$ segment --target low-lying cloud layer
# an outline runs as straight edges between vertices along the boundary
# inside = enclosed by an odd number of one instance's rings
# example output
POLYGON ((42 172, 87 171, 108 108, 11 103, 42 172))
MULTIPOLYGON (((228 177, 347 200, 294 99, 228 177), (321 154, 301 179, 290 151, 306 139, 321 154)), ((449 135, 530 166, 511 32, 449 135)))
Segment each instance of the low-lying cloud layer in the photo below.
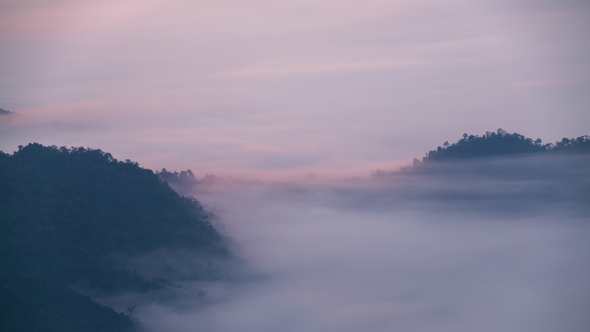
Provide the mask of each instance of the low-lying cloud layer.
POLYGON ((227 181, 196 190, 197 197, 216 212, 227 232, 237 244, 236 251, 248 268, 240 272, 242 277, 197 283, 184 280, 167 299, 139 298, 127 301, 137 307, 135 314, 148 331, 437 331, 587 331, 590 325, 587 313, 590 306, 590 276, 589 211, 587 204, 590 187, 590 156, 539 156, 504 159, 492 159, 428 167, 409 172, 377 175, 370 179, 335 182, 231 184, 227 181))

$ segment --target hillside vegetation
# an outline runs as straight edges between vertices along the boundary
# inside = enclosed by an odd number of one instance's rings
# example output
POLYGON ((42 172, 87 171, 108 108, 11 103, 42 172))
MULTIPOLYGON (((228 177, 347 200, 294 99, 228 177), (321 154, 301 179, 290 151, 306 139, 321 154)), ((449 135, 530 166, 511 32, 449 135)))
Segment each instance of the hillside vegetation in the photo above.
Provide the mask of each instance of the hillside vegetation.
MULTIPOLYGON (((180 196, 150 170, 141 168, 134 162, 117 160, 104 151, 82 148, 48 147, 33 143, 23 147, 13 154, 0 153, 0 280, 4 286, 1 306, 10 307, 10 302, 22 303, 22 307, 38 308, 32 311, 17 309, 18 313, 2 319, 0 330, 7 331, 22 323, 47 325, 49 317, 68 317, 69 309, 82 303, 88 314, 75 316, 82 320, 100 316, 112 319, 112 328, 98 329, 102 331, 118 331, 131 325, 128 317, 102 307, 69 290, 67 286, 99 290, 108 294, 124 291, 145 291, 163 287, 167 280, 152 280, 121 264, 126 258, 151 252, 159 248, 181 248, 221 256, 229 255, 219 234, 208 221, 209 216, 196 200, 180 196), (46 290, 43 292, 29 292, 30 286, 46 290), (60 308, 65 310, 61 315, 49 314, 60 308)), ((73 328, 72 330, 93 330, 89 328, 73 328)))
POLYGON ((573 139, 564 138, 560 141, 555 143, 542 144, 542 139, 535 140, 516 133, 511 134, 499 128, 496 132, 487 132, 482 136, 464 134, 462 139, 455 143, 451 144, 446 142, 441 146, 434 150, 429 151, 423 159, 423 161, 437 161, 472 158, 491 156, 528 154, 535 153, 590 153, 590 136, 583 136, 573 139))

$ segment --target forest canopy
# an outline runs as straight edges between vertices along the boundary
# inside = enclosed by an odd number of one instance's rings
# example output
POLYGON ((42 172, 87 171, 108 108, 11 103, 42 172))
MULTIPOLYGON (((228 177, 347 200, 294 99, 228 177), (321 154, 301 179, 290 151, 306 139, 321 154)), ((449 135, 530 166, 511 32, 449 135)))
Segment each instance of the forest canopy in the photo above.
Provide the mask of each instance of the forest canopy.
MULTIPOLYGON (((154 173, 129 160, 121 161, 114 159, 111 154, 96 149, 44 146, 33 142, 12 154, 0 153, 0 281, 11 290, 3 296, 2 303, 20 298, 20 303, 42 304, 46 311, 57 306, 50 299, 60 299, 67 302, 61 306, 68 309, 81 295, 63 291, 68 286, 99 290, 106 293, 125 291, 145 291, 163 287, 165 281, 151 280, 121 264, 126 258, 151 252, 159 248, 183 248, 220 256, 229 255, 220 235, 209 222, 210 216, 195 199, 180 196, 154 173), (24 291, 26 287, 18 280, 28 280, 25 285, 51 285, 50 293, 63 292, 62 296, 31 299, 24 291)), ((40 322, 44 321, 44 316, 35 311, 15 317, 40 322)), ((110 315, 97 305, 85 307, 94 313, 79 318, 110 315)), ((114 326, 128 326, 120 320, 130 318, 111 312, 114 326)))
POLYGON ((496 132, 486 132, 486 134, 481 136, 464 134, 462 139, 455 143, 449 145, 448 141, 434 150, 429 151, 423 159, 423 161, 438 161, 504 155, 514 155, 536 153, 545 153, 549 152, 558 153, 590 153, 590 137, 586 135, 571 139, 565 138, 558 142, 554 143, 543 144, 541 139, 534 140, 516 133, 511 134, 499 128, 496 132))

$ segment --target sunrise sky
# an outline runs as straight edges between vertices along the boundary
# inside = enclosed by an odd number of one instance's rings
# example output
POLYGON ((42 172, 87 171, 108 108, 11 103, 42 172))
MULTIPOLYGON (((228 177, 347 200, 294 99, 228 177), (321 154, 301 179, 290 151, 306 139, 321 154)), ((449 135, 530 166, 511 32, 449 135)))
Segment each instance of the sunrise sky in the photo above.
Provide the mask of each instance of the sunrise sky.
POLYGON ((455 142, 465 133, 480 134, 500 128, 549 142, 590 133, 590 1, 475 0, 366 1, 153 1, 22 1, 0 0, 0 107, 15 114, 0 117, 0 150, 11 152, 33 141, 48 145, 87 146, 111 152, 116 158, 136 161, 145 168, 192 169, 198 177, 208 174, 256 177, 355 176, 365 176, 377 169, 394 169, 446 141, 455 142))

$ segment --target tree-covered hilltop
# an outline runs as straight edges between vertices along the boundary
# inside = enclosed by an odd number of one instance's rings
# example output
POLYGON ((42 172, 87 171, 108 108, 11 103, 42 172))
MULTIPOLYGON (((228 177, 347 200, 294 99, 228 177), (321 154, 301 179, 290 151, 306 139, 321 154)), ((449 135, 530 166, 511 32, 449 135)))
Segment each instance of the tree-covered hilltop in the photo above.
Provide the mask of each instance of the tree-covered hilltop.
POLYGON ((482 157, 491 156, 524 154, 548 152, 579 153, 590 153, 590 136, 583 136, 573 139, 564 138, 555 144, 551 143, 543 145, 541 139, 534 140, 516 133, 511 134, 499 128, 496 132, 487 132, 482 136, 477 136, 464 134, 462 139, 452 145, 446 142, 435 150, 429 151, 422 161, 438 161, 482 157))
MULTIPOLYGON (((12 281, 19 275, 29 275, 55 286, 55 291, 69 285, 111 293, 122 291, 144 291, 163 287, 165 280, 153 280, 124 265, 126 258, 148 253, 160 248, 185 249, 222 257, 229 255, 220 235, 209 223, 209 216, 195 199, 180 196, 150 170, 141 168, 131 160, 119 161, 103 151, 83 148, 48 147, 34 143, 23 147, 13 154, 0 153, 0 274, 12 281)), ((22 301, 48 304, 46 300, 30 299, 22 301)), ((19 289, 10 296, 19 296, 19 289)))

